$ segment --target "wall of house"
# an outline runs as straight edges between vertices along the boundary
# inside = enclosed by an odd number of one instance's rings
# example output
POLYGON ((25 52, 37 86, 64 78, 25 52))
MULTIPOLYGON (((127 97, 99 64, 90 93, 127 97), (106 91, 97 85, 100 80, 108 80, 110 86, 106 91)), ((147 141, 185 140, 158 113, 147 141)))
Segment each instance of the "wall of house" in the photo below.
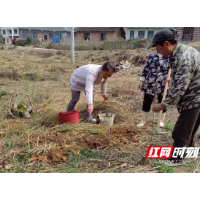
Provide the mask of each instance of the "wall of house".
POLYGON ((106 37, 108 41, 110 41, 114 40, 117 36, 118 34, 115 35, 114 32, 90 32, 90 40, 88 41, 84 40, 84 33, 87 33, 85 32, 77 32, 76 43, 83 43, 96 44, 100 44, 104 42, 100 40, 101 34, 102 33, 106 33, 106 37))
POLYGON ((142 28, 133 28, 131 29, 127 28, 126 31, 126 40, 133 39, 131 37, 130 39, 130 31, 134 31, 134 36, 133 40, 134 39, 138 38, 138 32, 141 31, 145 31, 144 39, 147 39, 148 33, 148 31, 154 31, 154 36, 155 34, 159 29, 150 28, 146 29, 142 28))
POLYGON ((126 35, 127 32, 128 27, 127 29, 127 27, 123 27, 126 35))
POLYGON ((28 30, 31 29, 32 31, 37 30, 44 30, 42 31, 46 30, 44 31, 55 32, 53 31, 58 32, 71 31, 71 27, 17 27, 20 29, 24 29, 28 30))
MULTIPOLYGON (((47 40, 49 40, 49 33, 51 32, 47 31, 33 30, 24 29, 20 29, 19 31, 19 35, 20 39, 25 40, 26 40, 27 36, 28 35, 32 37, 34 39, 36 39, 42 40, 42 35, 47 35, 47 40), (41 35, 41 39, 40 38, 41 35), (34 33, 36 34, 33 34, 34 33)), ((56 33, 52 32, 51 31, 52 35, 56 33)))
POLYGON ((194 30, 193 37, 192 41, 182 41, 183 31, 184 27, 175 27, 175 28, 178 32, 177 31, 178 37, 178 41, 182 42, 183 43, 187 43, 185 44, 192 42, 200 41, 200 27, 194 27, 194 30))
POLYGON ((53 37, 54 34, 58 34, 61 32, 54 31, 56 32, 52 31, 46 31, 34 30, 30 30, 32 31, 25 29, 20 29, 19 32, 19 38, 23 40, 26 40, 27 36, 28 35, 29 35, 34 39, 38 39, 42 41, 43 38, 44 40, 44 35, 47 35, 47 39, 48 41, 52 41, 53 37), (33 34, 34 33, 36 34, 33 34))
MULTIPOLYGON (((61 38, 61 42, 64 43, 71 43, 71 32, 66 32, 66 37, 65 38, 61 38)), ((74 36, 74 40, 76 44, 77 37, 77 34, 75 32, 74 36)))
POLYGON ((194 30, 193 41, 200 41, 200 27, 195 27, 194 30))
MULTIPOLYGON (((71 43, 71 32, 67 32, 66 39, 66 43, 71 43)), ((74 38, 75 40, 75 37, 74 38)))
POLYGON ((19 32, 19 38, 23 40, 27 40, 26 39, 28 35, 32 37, 33 39, 33 32, 29 30, 24 29, 20 29, 19 32))
POLYGON ((12 31, 12 29, 10 26, 9 28, 7 27, 4 28, 4 26, 1 30, 1 32, 4 37, 4 38, 11 37, 13 36, 12 35, 14 36, 12 37, 18 36, 19 36, 19 29, 14 27, 13 26, 13 34, 11 33, 9 32, 12 31), (14 29, 17 29, 17 33, 14 33, 14 29), (6 33, 4 34, 3 35, 3 31, 4 29, 6 33))
POLYGON ((122 38, 123 40, 122 34, 120 30, 116 31, 114 33, 114 39, 118 38, 122 38))
MULTIPOLYGON (((108 41, 114 41, 112 40, 116 39, 114 32, 106 32, 106 37, 108 41)), ((100 39, 100 34, 102 33, 99 33, 99 37, 100 39)), ((102 41, 101 40, 101 42, 102 42, 102 41)))
POLYGON ((9 45, 10 43, 11 45, 12 41, 11 37, 4 37, 5 39, 5 44, 9 45))
POLYGON ((12 28, 10 27, 3 27, 0 29, 0 33, 2 34, 5 39, 5 44, 11 44, 12 39, 12 35, 14 37, 19 37, 19 32, 18 28, 14 27, 13 26, 13 34, 9 32, 12 31, 12 28), (17 29, 17 33, 14 33, 14 29, 17 29), (5 34, 3 34, 3 30, 5 30, 5 34))
POLYGON ((178 41, 179 41, 183 40, 181 39, 183 34, 182 30, 183 32, 183 27, 175 27, 176 31, 177 29, 178 41))
MULTIPOLYGON (((61 32, 57 31, 43 31, 31 29, 32 30, 26 29, 22 29, 14 27, 13 28, 13 29, 17 29, 17 34, 14 34, 13 32, 13 37, 18 37, 23 40, 25 40, 27 39, 27 35, 29 35, 34 39, 39 39, 41 42, 43 37, 39 38, 38 35, 42 36, 43 35, 47 35, 47 41, 52 41, 53 36, 54 34, 58 34, 61 32), (32 34, 35 33, 37 34, 32 34)), ((11 44, 12 33, 11 35, 10 33, 11 27, 2 27, 0 30, 0 31, 5 39, 5 44, 11 44), (3 34, 3 30, 7 31, 6 32, 6 34, 3 34)), ((61 42, 66 43, 71 43, 71 32, 67 32, 66 37, 61 39, 61 42)))

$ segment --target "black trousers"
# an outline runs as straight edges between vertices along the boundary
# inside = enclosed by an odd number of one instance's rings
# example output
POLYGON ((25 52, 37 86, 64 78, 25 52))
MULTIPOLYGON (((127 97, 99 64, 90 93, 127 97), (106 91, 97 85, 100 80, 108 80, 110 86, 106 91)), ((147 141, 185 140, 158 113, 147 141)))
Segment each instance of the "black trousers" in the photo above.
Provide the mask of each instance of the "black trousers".
MULTIPOLYGON (((149 112, 150 111, 152 102, 153 102, 154 96, 150 95, 145 93, 144 96, 143 104, 142 109, 144 112, 149 112)), ((158 103, 161 103, 162 99, 162 95, 160 94, 157 95, 158 99, 158 103)), ((166 109, 164 109, 163 112, 164 114, 166 111, 166 109)))
POLYGON ((186 146, 190 147, 194 147, 194 137, 199 127, 200 123, 200 107, 196 108, 194 108, 189 110, 185 110, 181 112, 177 121, 175 125, 174 129, 172 133, 172 137, 174 141, 173 146, 176 147, 182 147, 186 146))

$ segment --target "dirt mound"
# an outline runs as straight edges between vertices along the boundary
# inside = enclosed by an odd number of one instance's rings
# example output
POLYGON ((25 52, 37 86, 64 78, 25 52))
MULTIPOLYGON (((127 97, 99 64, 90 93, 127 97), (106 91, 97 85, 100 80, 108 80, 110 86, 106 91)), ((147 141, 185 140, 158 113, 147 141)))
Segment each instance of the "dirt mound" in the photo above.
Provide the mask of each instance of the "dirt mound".
POLYGON ((46 58, 51 57, 55 55, 56 55, 55 50, 44 49, 27 47, 19 47, 15 49, 16 52, 24 55, 35 55, 41 58, 46 58))
MULTIPOLYGON (((39 146, 54 143, 59 146, 48 149, 46 155, 35 155, 31 158, 31 162, 39 161, 60 162, 66 162, 67 160, 65 151, 71 151, 74 155, 78 155, 78 148, 95 149, 109 149, 115 147, 119 149, 127 151, 131 151, 133 144, 139 142, 139 139, 135 136, 142 134, 141 132, 137 131, 135 126, 130 125, 118 126, 114 126, 109 129, 104 128, 98 125, 88 126, 88 130, 83 123, 82 129, 78 128, 74 125, 61 125, 53 129, 51 133, 45 133, 38 135, 33 135, 31 140, 31 144, 39 146), (62 129, 61 127, 65 128, 67 129, 62 129), (65 126, 70 126, 70 128, 65 126), (98 128, 102 130, 98 130, 98 128)), ((81 125, 78 126, 81 127, 81 125)))
POLYGON ((132 51, 123 51, 119 54, 112 55, 114 56, 117 63, 121 62, 122 60, 126 61, 126 60, 130 61, 131 65, 141 65, 145 64, 148 57, 149 53, 147 50, 136 50, 132 51))
POLYGON ((140 55, 134 55, 130 57, 130 62, 135 65, 144 65, 146 63, 148 56, 148 54, 142 55, 144 54, 140 55))
MULTIPOLYGON (((126 122, 128 117, 126 113, 128 113, 128 110, 120 103, 116 101, 108 101, 100 102, 96 100, 94 105, 93 118, 98 118, 98 114, 100 110, 103 113, 113 113, 115 114, 115 118, 114 121, 116 124, 121 123, 122 123, 126 122), (123 112, 123 116, 122 114, 123 112)), ((85 108, 83 109, 78 109, 79 111, 81 120, 84 121, 86 113, 85 108)))
POLYGON ((47 161, 53 163, 64 162, 62 161, 67 162, 68 158, 66 155, 66 154, 69 150, 73 155, 78 155, 78 150, 77 146, 69 145, 63 145, 65 146, 60 146, 51 148, 47 151, 47 155, 37 155, 37 154, 33 156, 32 157, 30 160, 31 166, 33 162, 42 161, 47 161))
POLYGON ((138 66, 143 65, 145 64, 150 53, 155 52, 155 50, 141 49, 137 49, 135 50, 130 50, 112 51, 107 53, 107 55, 99 53, 99 54, 95 56, 93 54, 91 61, 94 61, 102 63, 102 62, 111 61, 117 64, 119 64, 122 60, 126 61, 126 60, 130 62, 132 64, 130 65, 138 66))

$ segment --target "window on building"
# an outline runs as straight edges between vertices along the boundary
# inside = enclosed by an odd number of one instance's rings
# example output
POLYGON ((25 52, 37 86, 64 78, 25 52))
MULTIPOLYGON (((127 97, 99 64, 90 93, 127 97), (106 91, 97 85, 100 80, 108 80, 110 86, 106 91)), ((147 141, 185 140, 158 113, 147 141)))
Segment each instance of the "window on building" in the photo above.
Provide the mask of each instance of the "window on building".
POLYGON ((183 30, 182 41, 192 41, 193 40, 194 28, 195 27, 184 27, 183 30))
POLYGON ((17 29, 14 29, 14 34, 17 34, 17 29))
POLYGON ((148 34, 147 39, 153 39, 154 33, 154 31, 148 31, 148 34))
POLYGON ((9 30, 8 33, 11 34, 12 34, 12 30, 9 30))
POLYGON ((143 39, 144 39, 145 33, 145 31, 138 31, 138 38, 143 39))
POLYGON ((37 39, 37 32, 33 32, 33 39, 37 39))
POLYGON ((66 33, 61 33, 61 37, 63 38, 66 38, 66 33))
POLYGON ((28 33, 28 31, 23 30, 22 33, 22 37, 25 38, 27 37, 28 33))
POLYGON ((9 39, 7 39, 7 43, 10 43, 9 39))
POLYGON ((52 39, 53 36, 52 35, 54 34, 50 33, 49 34, 49 39, 52 39))
POLYGON ((3 32, 4 36, 6 33, 6 31, 4 29, 3 32))
POLYGON ((44 35, 44 39, 45 41, 48 40, 48 36, 46 35, 44 35))
POLYGON ((134 31, 130 31, 130 39, 134 39, 134 31))
MULTIPOLYGON (((77 37, 77 32, 74 32, 74 40, 76 43, 77 37)), ((68 37, 68 36, 67 35, 67 37, 68 37)))
POLYGON ((84 40, 90 40, 90 33, 84 33, 84 40))
POLYGON ((106 40, 106 33, 101 33, 101 38, 100 39, 101 41, 106 40))

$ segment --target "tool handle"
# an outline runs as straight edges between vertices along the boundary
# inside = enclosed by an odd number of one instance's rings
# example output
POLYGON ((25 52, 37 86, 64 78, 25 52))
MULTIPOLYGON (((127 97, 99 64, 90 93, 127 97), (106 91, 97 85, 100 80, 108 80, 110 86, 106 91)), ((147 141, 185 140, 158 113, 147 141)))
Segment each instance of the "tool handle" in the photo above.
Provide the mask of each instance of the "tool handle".
MULTIPOLYGON (((160 131, 160 123, 163 110, 161 110, 158 115, 158 119, 157 123, 156 132, 159 133, 160 131)), ((166 81, 164 90, 163 94, 162 101, 165 100, 167 93, 168 88, 169 86, 169 82, 167 82, 166 81)), ((170 77, 171 73, 171 67, 168 71, 167 77, 167 81, 170 77)))
MULTIPOLYGON (((169 86, 169 82, 166 82, 163 94, 162 101, 165 100, 167 93, 168 88, 169 86)), ((168 71, 167 78, 166 80, 169 80, 171 73, 171 67, 168 71)))

